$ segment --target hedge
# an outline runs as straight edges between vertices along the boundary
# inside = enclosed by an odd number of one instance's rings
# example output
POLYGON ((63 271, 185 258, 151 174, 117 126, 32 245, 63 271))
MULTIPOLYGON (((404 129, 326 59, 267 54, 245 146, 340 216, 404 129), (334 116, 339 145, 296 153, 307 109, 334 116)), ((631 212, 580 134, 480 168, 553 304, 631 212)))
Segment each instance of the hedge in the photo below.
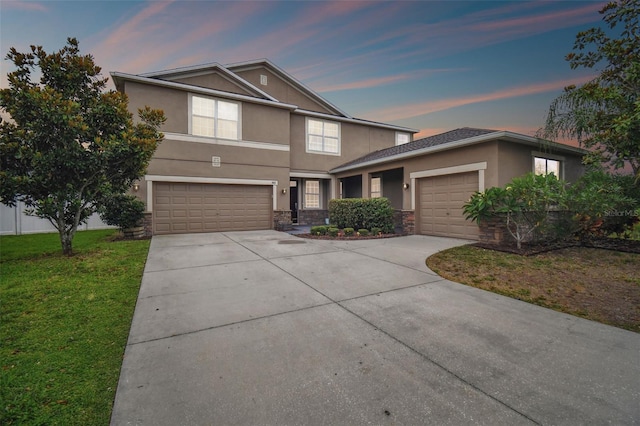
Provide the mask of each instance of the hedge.
POLYGON ((368 229, 379 228, 385 233, 392 233, 394 228, 393 221, 393 209, 390 202, 386 197, 368 199, 360 198, 338 199, 332 199, 329 203, 329 216, 330 222, 340 228, 368 229))

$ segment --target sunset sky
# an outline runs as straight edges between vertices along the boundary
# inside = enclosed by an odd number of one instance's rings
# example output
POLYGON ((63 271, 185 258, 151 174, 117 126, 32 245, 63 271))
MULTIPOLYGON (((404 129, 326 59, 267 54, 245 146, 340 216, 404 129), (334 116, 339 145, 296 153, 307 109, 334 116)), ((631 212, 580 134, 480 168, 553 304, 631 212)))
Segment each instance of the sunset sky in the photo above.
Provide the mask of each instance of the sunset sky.
POLYGON ((0 45, 2 56, 0 86, 7 87, 6 74, 14 69, 5 58, 10 46, 26 52, 31 44, 42 45, 49 52, 63 48, 67 37, 78 37, 82 53, 92 53, 106 76, 111 70, 134 74, 214 62, 224 64, 267 58, 354 117, 402 125, 420 130, 419 136, 426 136, 465 126, 511 131, 531 135, 542 125, 549 103, 569 84, 583 82, 596 74, 598 70, 571 70, 564 58, 572 49, 576 33, 602 23, 599 11, 606 2, 564 1, 507 2, 503 1, 404 1, 382 2, 338 1, 167 1, 2 1, 0 5, 0 45))

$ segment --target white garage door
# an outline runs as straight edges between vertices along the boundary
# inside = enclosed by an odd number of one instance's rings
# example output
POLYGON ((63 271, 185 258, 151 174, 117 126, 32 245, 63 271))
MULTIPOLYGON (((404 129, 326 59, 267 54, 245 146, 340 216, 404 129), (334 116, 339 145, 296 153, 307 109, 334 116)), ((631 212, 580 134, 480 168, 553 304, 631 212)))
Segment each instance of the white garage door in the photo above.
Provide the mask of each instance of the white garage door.
POLYGON ((462 209, 464 204, 478 188, 478 172, 470 172, 423 178, 418 180, 418 205, 416 229, 419 234, 471 239, 478 239, 479 234, 477 223, 465 220, 462 209))
POLYGON ((154 193, 153 220, 154 234, 167 234, 272 229, 272 186, 267 186, 183 183, 155 182, 153 189, 154 193))

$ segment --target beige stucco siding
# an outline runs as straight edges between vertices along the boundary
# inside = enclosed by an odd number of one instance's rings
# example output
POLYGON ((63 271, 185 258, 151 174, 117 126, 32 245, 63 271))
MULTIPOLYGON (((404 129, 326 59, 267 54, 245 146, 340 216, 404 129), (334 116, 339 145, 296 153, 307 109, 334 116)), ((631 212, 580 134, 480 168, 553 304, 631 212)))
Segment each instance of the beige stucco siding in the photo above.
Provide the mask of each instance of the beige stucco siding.
MULTIPOLYGON (((160 145, 148 167, 147 174, 165 176, 179 176, 232 179, 254 179, 278 181, 278 190, 280 195, 282 189, 288 189, 289 183, 289 151, 282 151, 270 150, 178 141, 166 139, 160 145), (220 167, 212 167, 212 156, 220 157, 220 167)), ((278 197, 278 208, 288 208, 286 196, 278 197)), ((145 195, 141 193, 140 196, 143 200, 145 195)))
POLYGON ((290 135, 290 114, 288 110, 280 109, 267 106, 244 102, 242 105, 242 135, 244 140, 289 145, 290 135))
POLYGON ((216 73, 210 73, 202 75, 176 79, 170 80, 175 82, 217 90, 246 95, 254 95, 247 90, 241 87, 227 78, 216 73))
MULTIPOLYGON (((452 167, 481 162, 487 162, 487 168, 484 173, 486 187, 497 185, 498 176, 497 172, 498 150, 498 143, 494 141, 453 150, 443 151, 417 157, 403 159, 383 164, 346 172, 338 173, 335 177, 340 178, 361 174, 366 177, 363 182, 363 194, 368 194, 368 175, 403 167, 403 182, 411 183, 410 174, 416 172, 452 167)), ((411 209, 411 192, 415 188, 411 188, 403 193, 402 208, 407 210, 411 209)))
POLYGON ((248 81, 261 90, 267 93, 276 99, 281 102, 295 105, 303 109, 325 113, 333 113, 330 110, 313 100, 302 92, 283 80, 279 76, 264 68, 258 68, 249 70, 236 72, 239 76, 248 81), (267 85, 261 85, 260 78, 261 74, 267 76, 267 85))
POLYGON ((291 114, 291 169, 301 171, 317 171, 322 170, 326 171, 373 151, 393 146, 395 142, 395 131, 390 129, 383 129, 345 122, 340 122, 341 143, 340 155, 306 153, 306 117, 301 115, 291 114))
POLYGON ((188 93, 184 91, 173 89, 149 85, 145 85, 134 82, 127 81, 125 84, 125 91, 129 99, 129 109, 137 118, 137 110, 146 106, 156 109, 162 109, 167 119, 161 130, 167 132, 184 133, 188 133, 188 93))
POLYGON ((582 156, 578 154, 566 153, 562 153, 549 149, 549 147, 510 143, 505 141, 499 141, 499 163, 500 163, 498 180, 496 184, 491 186, 503 186, 510 182, 513 178, 518 177, 533 171, 533 161, 534 153, 543 157, 548 156, 551 158, 556 158, 561 159, 563 166, 563 172, 562 179, 571 182, 577 180, 583 172, 582 160, 582 156))

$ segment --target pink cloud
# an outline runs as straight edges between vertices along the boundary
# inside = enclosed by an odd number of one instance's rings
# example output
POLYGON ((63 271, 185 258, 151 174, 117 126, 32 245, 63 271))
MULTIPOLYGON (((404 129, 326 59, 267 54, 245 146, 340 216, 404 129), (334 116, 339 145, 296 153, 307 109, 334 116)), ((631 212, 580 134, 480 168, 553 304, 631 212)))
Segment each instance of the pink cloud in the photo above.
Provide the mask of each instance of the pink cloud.
POLYGON ((49 8, 42 3, 26 1, 2 1, 2 9, 31 11, 44 12, 48 12, 49 8))
POLYGON ((559 81, 539 83, 530 85, 510 88, 488 93, 456 98, 450 98, 404 105, 393 107, 380 109, 369 114, 374 120, 383 121, 391 121, 416 117, 467 105, 498 100, 518 97, 553 91, 560 91, 565 87, 572 84, 581 84, 593 78, 592 76, 579 79, 571 79, 559 81))
MULTIPOLYGON (((402 81, 408 81, 421 78, 434 73, 445 72, 459 71, 463 69, 429 69, 425 70, 420 70, 412 72, 359 80, 350 82, 340 83, 330 83, 314 85, 314 90, 321 92, 327 92, 343 90, 350 90, 377 87, 383 86, 402 81)), ((336 80, 335 79, 332 75, 332 80, 336 80)))
POLYGON ((548 31, 593 21, 602 5, 598 3, 592 3, 580 8, 558 11, 531 16, 527 16, 484 23, 482 22, 476 24, 471 27, 472 30, 484 32, 508 31, 514 34, 529 34, 548 31))
POLYGON ((103 35, 104 41, 99 41, 94 49, 100 62, 109 64, 109 70, 116 70, 134 73, 153 71, 180 66, 219 61, 219 56, 211 57, 212 51, 216 52, 215 42, 224 32, 241 26, 254 15, 259 13, 269 6, 266 2, 223 2, 216 8, 206 8, 206 2, 191 3, 199 8, 197 12, 180 2, 152 2, 135 15, 103 35), (127 49, 122 46, 135 46, 135 49, 127 49), (184 22, 177 27, 174 22, 184 22))

